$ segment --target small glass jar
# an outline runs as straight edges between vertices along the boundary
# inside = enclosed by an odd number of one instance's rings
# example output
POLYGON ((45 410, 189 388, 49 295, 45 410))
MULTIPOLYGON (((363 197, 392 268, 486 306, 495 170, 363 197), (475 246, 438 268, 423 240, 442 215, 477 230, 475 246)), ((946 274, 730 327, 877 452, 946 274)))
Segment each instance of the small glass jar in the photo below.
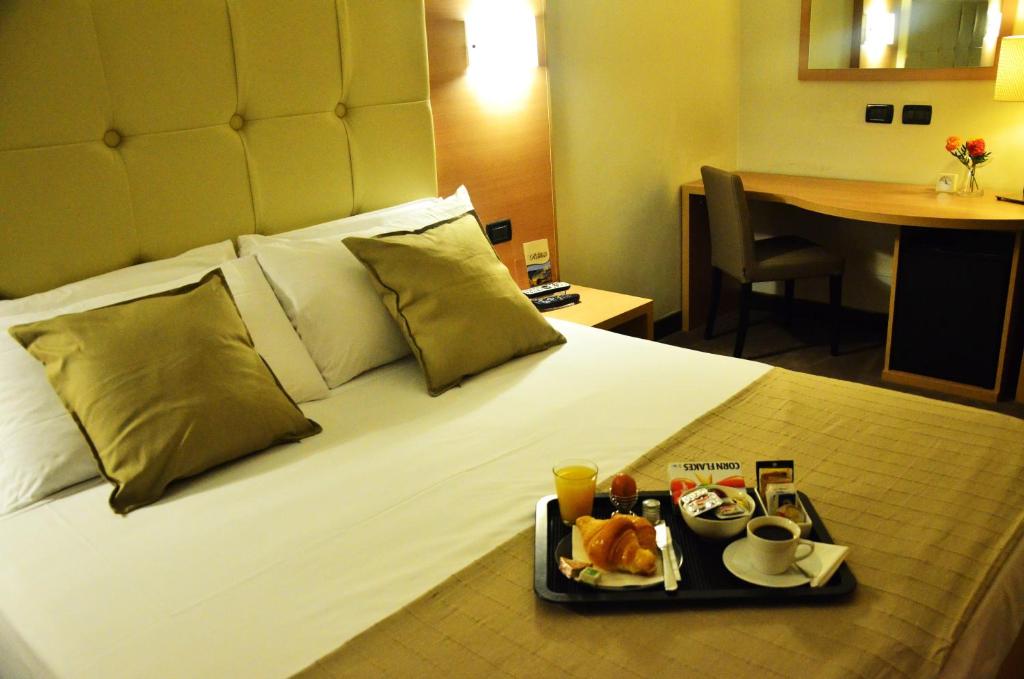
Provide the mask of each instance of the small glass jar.
POLYGON ((642 516, 653 525, 657 523, 661 520, 660 512, 661 504, 659 500, 652 498, 648 498, 643 501, 642 506, 642 516))

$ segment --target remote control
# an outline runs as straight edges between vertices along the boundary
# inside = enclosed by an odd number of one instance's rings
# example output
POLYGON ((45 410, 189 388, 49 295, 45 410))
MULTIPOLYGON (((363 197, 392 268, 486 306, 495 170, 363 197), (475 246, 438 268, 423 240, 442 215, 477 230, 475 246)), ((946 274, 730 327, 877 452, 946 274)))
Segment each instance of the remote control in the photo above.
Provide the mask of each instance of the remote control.
POLYGON ((567 293, 565 294, 558 294, 530 300, 541 312, 563 307, 579 303, 580 295, 576 293, 567 293))
POLYGON ((523 292, 529 299, 560 292, 567 290, 571 287, 569 283, 560 282, 553 282, 525 289, 523 292))

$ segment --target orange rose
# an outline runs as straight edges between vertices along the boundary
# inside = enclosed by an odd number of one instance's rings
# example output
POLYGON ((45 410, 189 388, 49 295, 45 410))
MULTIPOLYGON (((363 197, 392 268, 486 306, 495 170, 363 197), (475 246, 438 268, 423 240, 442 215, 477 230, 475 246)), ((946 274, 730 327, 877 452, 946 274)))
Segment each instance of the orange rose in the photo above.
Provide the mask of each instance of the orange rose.
POLYGON ((956 136, 951 136, 947 138, 945 148, 948 152, 952 152, 959 148, 961 144, 961 139, 956 136))
POLYGON ((981 138, 967 140, 966 144, 968 154, 973 158, 981 156, 985 154, 985 141, 981 138))

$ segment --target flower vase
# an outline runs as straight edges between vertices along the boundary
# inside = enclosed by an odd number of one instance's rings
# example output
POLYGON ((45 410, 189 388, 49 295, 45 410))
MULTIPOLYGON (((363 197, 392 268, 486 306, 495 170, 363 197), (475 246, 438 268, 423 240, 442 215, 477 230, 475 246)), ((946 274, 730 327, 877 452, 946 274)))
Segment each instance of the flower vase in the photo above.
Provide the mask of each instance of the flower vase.
POLYGON ((961 195, 969 197, 983 197, 984 191, 979 185, 976 175, 977 166, 965 167, 965 175, 962 182, 961 187, 958 192, 961 195))

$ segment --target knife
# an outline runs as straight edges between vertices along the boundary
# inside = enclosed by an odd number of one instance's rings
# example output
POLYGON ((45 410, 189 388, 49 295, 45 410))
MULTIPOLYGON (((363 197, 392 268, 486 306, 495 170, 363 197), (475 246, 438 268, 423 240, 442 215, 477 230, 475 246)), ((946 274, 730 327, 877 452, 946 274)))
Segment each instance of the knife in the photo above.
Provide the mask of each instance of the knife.
POLYGON ((656 543, 662 553, 664 581, 664 587, 666 591, 675 591, 678 587, 675 573, 670 556, 670 552, 672 548, 671 535, 669 530, 664 521, 660 521, 655 525, 656 535, 656 543))
POLYGON ((681 580, 680 561, 683 557, 681 555, 677 554, 674 548, 674 543, 671 538, 671 529, 667 528, 668 533, 669 553, 677 583, 681 580))

